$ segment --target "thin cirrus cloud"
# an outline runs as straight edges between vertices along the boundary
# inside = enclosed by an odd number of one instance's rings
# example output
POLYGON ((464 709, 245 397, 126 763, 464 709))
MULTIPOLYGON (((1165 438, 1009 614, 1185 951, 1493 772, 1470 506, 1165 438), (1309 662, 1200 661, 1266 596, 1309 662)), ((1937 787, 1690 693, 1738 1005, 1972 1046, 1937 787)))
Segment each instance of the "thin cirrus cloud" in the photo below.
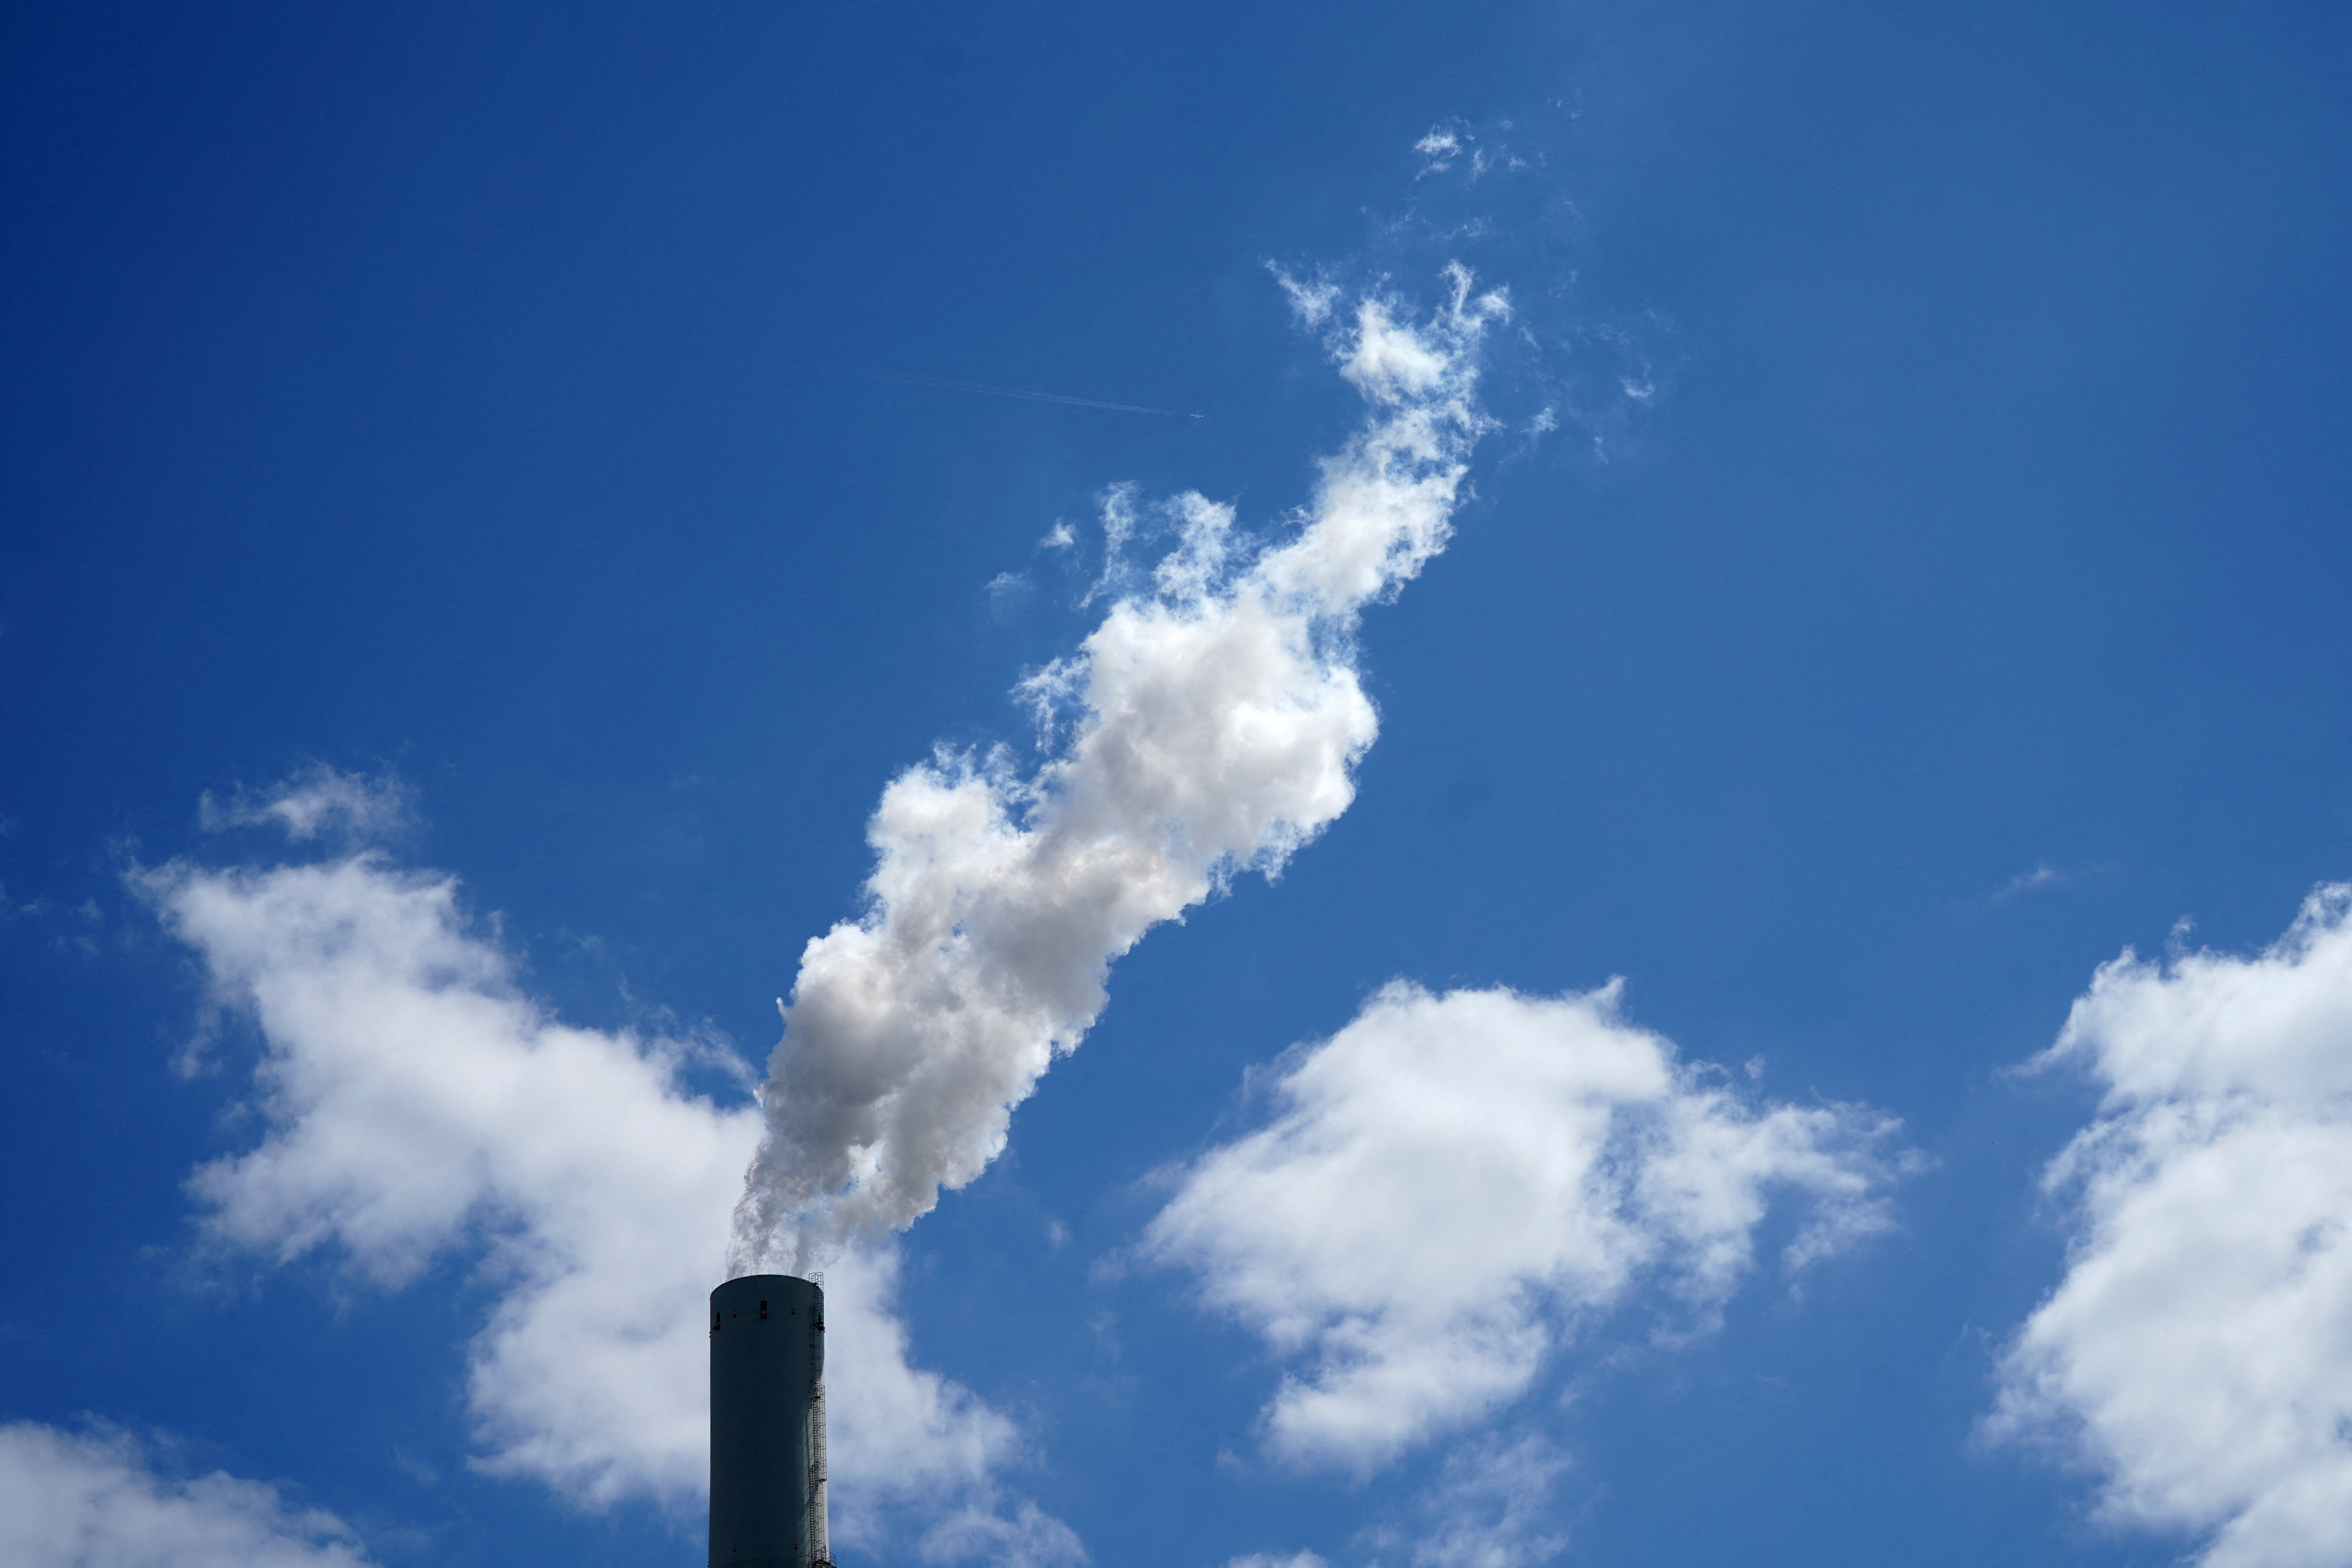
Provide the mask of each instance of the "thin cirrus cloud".
POLYGON ((15 1568, 364 1568, 371 1561, 349 1528, 329 1512, 294 1508, 273 1486, 217 1472, 193 1478, 177 1477, 155 1464, 146 1446, 123 1433, 103 1430, 74 1433, 32 1422, 0 1426, 0 1561, 15 1568))
POLYGON ((1558 1556, 1567 1544, 1566 1535, 1552 1526, 1549 1507, 1557 1477, 1570 1467, 1568 1458, 1540 1433, 1523 1431, 1514 1435, 1497 1434, 1465 1446, 1447 1458, 1423 1502, 1423 1524, 1409 1552, 1415 1568, 1528 1568, 1558 1556))
POLYGON ((2352 883, 2318 888, 2278 942, 2249 957, 2198 950, 2147 962, 2129 951, 2100 969, 2038 1067, 2084 1069, 2105 1089, 2100 1112, 2048 1168, 2045 1187, 2064 1205, 2070 1247, 2064 1277, 2022 1326, 2000 1363, 1999 1400, 1984 1428, 1990 1438, 2042 1443, 2105 1478, 2099 1510, 2111 1524, 2200 1535, 2202 1568, 2318 1568, 2352 1562, 2352 1237, 2342 1216, 2352 1184, 2352 883))
MULTIPOLYGON (((1493 1434, 1449 1455, 1418 1500, 1418 1517, 1410 1531, 1393 1523, 1376 1524, 1363 1531, 1361 1542, 1377 1553, 1397 1553, 1418 1568, 1530 1568, 1557 1557, 1568 1545, 1566 1534, 1554 1527, 1549 1508, 1556 1478, 1570 1465, 1567 1457, 1541 1433, 1522 1429, 1515 1434, 1493 1434)), ((1311 1551, 1286 1556, 1263 1552, 1230 1559, 1224 1568, 1329 1568, 1326 1560, 1311 1551)))
POLYGON ((413 818, 414 801, 404 783, 391 774, 370 778, 314 763, 271 789, 257 793, 240 786, 224 800, 207 792, 200 799, 199 822, 208 833, 238 826, 277 826, 295 841, 309 841, 325 835, 377 842, 406 826, 413 818))
MULTIPOLYGON (((1156 924, 1177 918, 1244 870, 1275 871, 1351 804, 1353 765, 1377 734, 1376 715, 1352 662, 1352 636, 1363 607, 1413 578, 1445 544, 1473 445, 1490 426, 1475 401, 1480 339, 1508 307, 1457 267, 1447 270, 1450 298, 1424 321, 1383 299, 1365 299, 1330 340, 1340 371, 1369 405, 1364 426, 1322 468, 1296 534, 1259 551, 1234 534, 1233 509, 1188 494, 1165 509, 1179 542, 1149 574, 1106 574, 1109 610, 1078 652, 1035 674, 1021 690, 1062 747, 1025 776, 1004 757, 941 754, 889 784, 867 830, 877 855, 861 915, 809 942, 762 1100, 769 1121, 736 1217, 730 1269, 807 1271, 853 1237, 903 1228, 986 1168, 1005 1145, 1011 1116, 1058 1055, 1074 1050, 1106 1005, 1107 969, 1156 924)), ((1130 491, 1113 491, 1106 523, 1115 541, 1139 521, 1130 491)))
POLYGON ((1899 1123, 1862 1107, 1757 1103, 1731 1088, 1727 1076, 1677 1062, 1671 1044, 1623 1019, 1619 987, 1548 999, 1493 989, 1436 994, 1400 982, 1384 989, 1339 1033, 1286 1061, 1273 1085, 1274 1121, 1192 1161, 1144 1236, 1145 1257, 1197 1272, 1202 1301, 1255 1331, 1290 1368, 1260 1420, 1267 1450, 1293 1465, 1370 1473, 1420 1443, 1487 1417, 1525 1393, 1555 1350, 1654 1280, 1674 1306, 1659 1331, 1668 1336, 1706 1330, 1752 1264, 1756 1232, 1776 1194, 1794 1197, 1806 1212, 1781 1261, 1792 1272, 1889 1226, 1888 1189, 1908 1163, 1891 1149, 1899 1123))
MULTIPOLYGON (((702 1303, 725 1255, 730 1209, 761 1130, 755 1106, 722 1107, 683 1088, 679 1070, 693 1059, 722 1060, 710 1044, 567 1026, 519 989, 507 954, 467 921, 454 877, 404 868, 366 847, 321 861, 220 870, 181 859, 134 876, 168 930, 200 957, 215 1007, 250 1018, 263 1043, 254 1077, 263 1133, 256 1146, 201 1166, 189 1180, 210 1245, 288 1261, 324 1248, 376 1287, 397 1289, 445 1252, 495 1248, 501 1294, 470 1351, 467 1395, 481 1469, 540 1480, 586 1507, 644 1497, 685 1514, 698 1504, 708 1479, 702 1303)), ((1002 1492, 997 1477, 1022 1456, 1020 1432, 963 1388, 908 1364, 904 1332, 891 1314, 897 1256, 886 1247, 843 1256, 827 1280, 840 1362, 833 1443, 837 1537, 878 1547, 896 1535, 885 1520, 913 1521, 931 1560, 950 1561, 967 1547, 997 1561, 1058 1563, 1083 1555, 1065 1527, 1002 1492)), ((360 781, 314 773, 262 802, 250 817, 292 828, 350 803, 360 781)))

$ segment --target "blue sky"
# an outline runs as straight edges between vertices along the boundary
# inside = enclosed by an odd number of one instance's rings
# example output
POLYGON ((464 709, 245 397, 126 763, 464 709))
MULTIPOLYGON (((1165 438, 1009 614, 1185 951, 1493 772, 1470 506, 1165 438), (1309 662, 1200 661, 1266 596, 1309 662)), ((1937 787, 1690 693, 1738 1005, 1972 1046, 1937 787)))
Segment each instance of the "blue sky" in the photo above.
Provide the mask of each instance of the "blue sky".
POLYGON ((2352 550, 2347 543, 2352 26, 2326 6, 1661 5, 955 9, 780 5, 18 9, 0 23, 0 1556, 37 1565, 699 1561, 700 1297, 736 1260, 823 1264, 835 1309, 835 1544, 842 1563, 1381 1568, 1717 1563, 2352 1564, 2352 550))

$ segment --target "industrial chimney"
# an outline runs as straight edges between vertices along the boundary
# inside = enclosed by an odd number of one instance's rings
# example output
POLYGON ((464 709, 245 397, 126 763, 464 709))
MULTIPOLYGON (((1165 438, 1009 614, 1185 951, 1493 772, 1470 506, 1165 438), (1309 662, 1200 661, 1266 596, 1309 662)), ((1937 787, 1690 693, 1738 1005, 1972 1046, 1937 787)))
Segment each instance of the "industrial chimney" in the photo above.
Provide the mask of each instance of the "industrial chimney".
POLYGON ((710 1410, 709 1568, 831 1568, 826 1523, 823 1289, 812 1280, 767 1273, 731 1279, 710 1292, 710 1410))

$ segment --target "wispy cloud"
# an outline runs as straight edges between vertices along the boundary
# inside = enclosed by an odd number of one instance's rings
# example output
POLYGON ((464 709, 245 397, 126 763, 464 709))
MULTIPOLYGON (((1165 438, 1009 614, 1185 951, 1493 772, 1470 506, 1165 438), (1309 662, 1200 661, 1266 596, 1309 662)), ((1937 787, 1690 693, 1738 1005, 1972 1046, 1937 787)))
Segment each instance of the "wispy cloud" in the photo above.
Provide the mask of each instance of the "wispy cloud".
POLYGON ((1319 1555, 1310 1551, 1301 1551, 1291 1554, 1259 1552, 1237 1556, 1229 1560, 1224 1568, 1328 1568, 1327 1561, 1319 1555))
POLYGON ((1522 1432, 1515 1436, 1496 1435, 1464 1446, 1446 1458, 1434 1485, 1422 1502, 1429 1521, 1411 1553, 1415 1568, 1530 1568, 1557 1557, 1567 1546, 1567 1535, 1554 1525, 1551 1508, 1555 1481, 1569 1467, 1568 1457, 1540 1433, 1522 1432))
POLYGON ((1990 897, 1989 903, 1999 904, 2033 894, 2059 889, 2071 886, 2078 879, 2078 873, 2059 869, 2043 861, 2030 870, 2014 875, 1990 897))
POLYGON ((412 825, 415 802, 404 784, 388 773, 374 777, 349 773, 320 763, 313 764, 268 790, 252 792, 240 785, 225 799, 207 792, 199 800, 199 823, 207 833, 242 826, 275 827, 298 842, 339 835, 352 840, 379 840, 412 825))
POLYGON ((1277 263, 1269 260, 1265 264, 1281 289, 1299 323, 1311 331, 1319 331, 1330 322, 1341 291, 1337 284, 1327 279, 1301 279, 1277 263))
POLYGON ((1442 124, 1433 127, 1414 143, 1412 150, 1423 159, 1422 174, 1444 172, 1451 167, 1463 153, 1466 132, 1464 128, 1454 124, 1442 124))
POLYGON ((1007 570, 1000 573, 984 585, 983 593, 988 602, 992 618, 1001 624, 1016 620, 1034 594, 1034 584, 1026 573, 1007 570))

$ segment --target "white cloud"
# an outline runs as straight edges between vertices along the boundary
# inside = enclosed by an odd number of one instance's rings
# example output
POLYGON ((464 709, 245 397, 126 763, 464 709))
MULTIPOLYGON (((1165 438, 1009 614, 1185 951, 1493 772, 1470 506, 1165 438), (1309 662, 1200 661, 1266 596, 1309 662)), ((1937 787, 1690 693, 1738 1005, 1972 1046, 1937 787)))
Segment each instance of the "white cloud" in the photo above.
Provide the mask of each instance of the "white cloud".
POLYGON ((1130 586, 1134 570, 1126 553, 1140 525, 1139 487, 1129 481, 1108 485, 1097 500, 1104 533, 1104 556, 1101 573, 1079 603, 1082 608, 1100 598, 1119 596, 1130 586))
POLYGON ((2044 1441, 2103 1476, 2102 1516, 2114 1524, 2199 1533, 2205 1568, 2310 1568, 2352 1563, 2352 884, 2318 889, 2279 943, 2251 958, 2200 951, 2147 963, 2129 952, 2100 969, 2041 1065, 2080 1067, 2105 1087, 2101 1113, 2051 1165, 2045 1184, 2069 1205, 2070 1252, 2063 1279, 2028 1320, 2004 1358, 1990 1436, 2044 1441))
POLYGON ((958 1384, 911 1364, 904 1328, 890 1311, 897 1296, 898 1255, 894 1247, 846 1254, 826 1273, 829 1435, 835 1540, 876 1546, 893 1539, 892 1514, 929 1522, 921 1545, 926 1562, 959 1561, 958 1542, 972 1543, 975 1554, 992 1561, 1050 1563, 1085 1559, 1075 1534, 1029 1503, 1002 1500, 992 1478, 1022 1457, 1024 1441, 1013 1423, 958 1384))
POLYGON ((414 804, 404 785, 388 774, 372 779, 321 764, 314 764, 257 796, 240 787, 227 802, 217 800, 207 791, 199 800, 200 825, 208 832, 236 826, 277 826, 297 841, 308 841, 331 830, 355 839, 381 838, 408 825, 414 804))
POLYGON ((360 1568, 370 1561, 352 1531, 330 1513, 290 1508, 274 1487, 217 1472, 188 1479, 158 1473, 136 1441, 120 1433, 72 1434, 30 1422, 0 1426, 0 1561, 12 1568, 360 1568))
POLYGON ((1008 1511, 972 1507, 940 1522, 926 1532, 918 1549, 924 1562, 937 1563, 978 1560, 1008 1568, 1066 1568, 1087 1561, 1082 1544, 1068 1527, 1026 1501, 1008 1511))
POLYGON ((1301 324, 1310 330, 1320 330, 1331 320, 1340 291, 1336 284, 1323 279, 1310 282, 1299 279, 1277 263, 1268 261, 1265 264, 1282 289, 1289 305, 1301 324))
POLYGON ((1383 990, 1338 1035, 1286 1060, 1273 1087, 1280 1110, 1271 1123, 1198 1159, 1146 1233, 1146 1255, 1197 1270, 1203 1300, 1259 1333, 1292 1368, 1261 1418, 1265 1443, 1280 1459, 1369 1472, 1429 1436, 1467 1425, 1522 1394, 1555 1347, 1617 1306, 1645 1279, 1664 1284, 1675 1306, 1672 1332, 1705 1330, 1751 1265, 1755 1233, 1775 1189, 1801 1194, 1811 1209, 1782 1258, 1792 1271, 1889 1224, 1884 1191, 1898 1168, 1880 1153, 1897 1124, 1855 1107, 1752 1105, 1719 1074, 1678 1065, 1669 1043, 1622 1020, 1616 984, 1589 994, 1539 999, 1498 990, 1432 994, 1400 982, 1383 990))
MULTIPOLYGON (((538 1479, 591 1507, 640 1496, 688 1513, 707 1486, 705 1295, 720 1277, 730 1210, 761 1129, 756 1107, 723 1108, 680 1087, 679 1068, 715 1048, 690 1038, 651 1039, 569 1026, 520 991, 504 952, 468 924, 454 878, 404 869, 372 851, 322 863, 220 871, 178 861, 137 878, 171 931, 203 958, 215 1006, 251 1017, 266 1043, 255 1077, 264 1135, 257 1146, 202 1166, 190 1180, 213 1242, 289 1260, 320 1247, 337 1248, 360 1275, 388 1289, 409 1281, 437 1253, 478 1248, 502 1295, 470 1352, 468 1394, 484 1469, 538 1479)), ((830 1408, 837 1539, 879 1541, 895 1514, 918 1522, 997 1506, 994 1474, 1020 1452, 1013 1425, 954 1384, 908 1365, 904 1331, 890 1314, 897 1260, 888 1251, 843 1257, 828 1279, 829 1348, 841 1372, 830 1408)))
POLYGON ((1263 1552, 1246 1554, 1230 1559, 1224 1568, 1329 1568, 1326 1560, 1312 1551, 1301 1551, 1288 1555, 1263 1552))
MULTIPOLYGON (((877 856, 863 913, 807 944, 764 1101, 769 1125, 738 1220, 730 1268, 806 1270, 850 1237, 887 1233, 929 1211, 941 1189, 971 1182, 1005 1146, 1010 1116, 1057 1056, 1075 1049, 1105 1005, 1108 967, 1152 928, 1213 895, 1243 869, 1273 873, 1351 803, 1353 764, 1376 736, 1376 715, 1353 668, 1351 640, 1361 609, 1411 579, 1445 545, 1470 447, 1488 426, 1474 400, 1480 335, 1507 308, 1457 268, 1447 271, 1451 298, 1426 322, 1405 321, 1388 301, 1364 300, 1334 353, 1371 408, 1366 426, 1322 467, 1318 489, 1290 540, 1252 554, 1234 537, 1232 509, 1192 496, 1171 504, 1177 549, 1132 590, 1108 567, 1105 583, 1120 595, 1078 652, 1034 676, 1022 690, 1045 714, 1070 716, 1067 743, 1025 778, 1003 756, 941 755, 890 783, 867 831, 877 856)), ((1131 488, 1106 495, 1113 562, 1138 518, 1131 488)))
POLYGON ((2037 864, 2032 870, 2013 875, 1984 901, 1989 905, 2000 905, 2018 898, 2071 887, 2097 871, 2098 868, 2059 868, 2044 862, 2037 864))
POLYGON ((1525 1433, 1512 1438, 1495 1436, 1465 1446, 1448 1457, 1425 1503, 1433 1526, 1414 1546, 1411 1558, 1417 1568, 1528 1568, 1555 1557, 1566 1547, 1566 1534, 1548 1527, 1554 1480, 1568 1466, 1567 1458, 1539 1434, 1525 1433))

